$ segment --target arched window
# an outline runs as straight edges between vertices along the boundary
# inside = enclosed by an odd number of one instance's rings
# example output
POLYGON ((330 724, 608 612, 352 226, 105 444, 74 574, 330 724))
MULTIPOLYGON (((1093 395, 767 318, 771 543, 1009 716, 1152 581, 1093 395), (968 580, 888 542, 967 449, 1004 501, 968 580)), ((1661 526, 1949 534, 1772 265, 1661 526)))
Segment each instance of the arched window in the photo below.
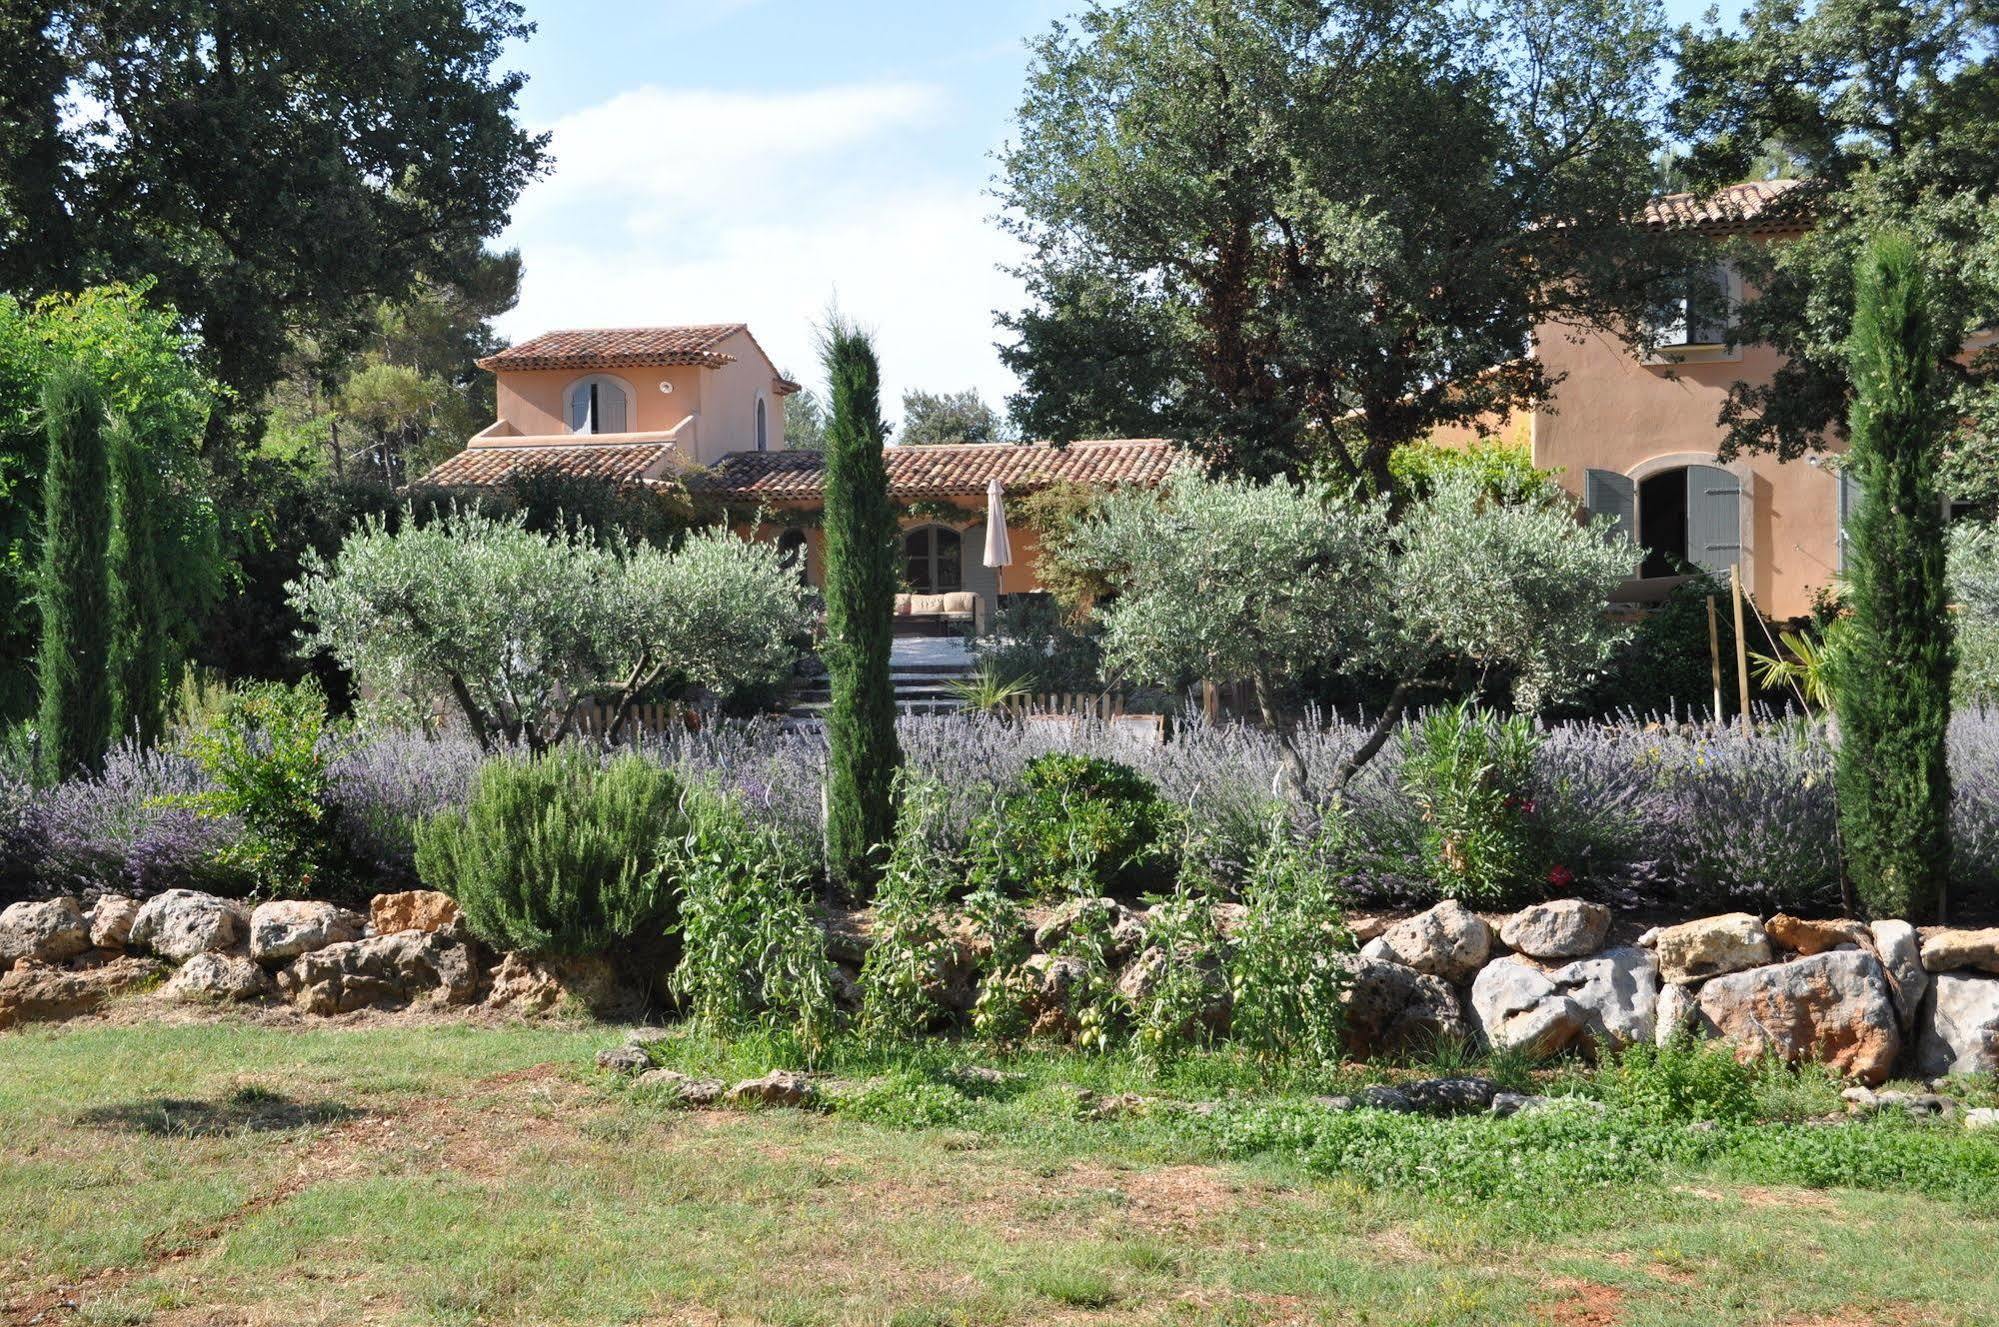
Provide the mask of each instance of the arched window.
POLYGON ((801 584, 809 584, 808 549, 808 538, 804 530, 790 529, 782 533, 778 538, 777 547, 781 562, 795 571, 801 584))
POLYGON ((1638 574, 1645 578, 1677 576, 1700 570, 1719 572, 1740 561, 1743 485, 1740 476, 1714 465, 1693 464, 1664 468, 1636 481, 1620 473, 1592 469, 1587 472, 1587 504, 1591 514, 1613 516, 1617 534, 1633 536, 1644 554, 1638 574))
POLYGON ((571 432, 598 434, 629 432, 630 402, 625 387, 617 379, 602 375, 593 375, 579 380, 567 390, 565 406, 565 417, 571 432))
POLYGON ((767 424, 767 405, 764 397, 760 396, 755 401, 755 450, 763 453, 768 447, 767 424))
POLYGON ((906 577, 913 592, 928 594, 952 592, 963 588, 961 535, 956 531, 945 526, 927 525, 908 531, 905 537, 906 577))

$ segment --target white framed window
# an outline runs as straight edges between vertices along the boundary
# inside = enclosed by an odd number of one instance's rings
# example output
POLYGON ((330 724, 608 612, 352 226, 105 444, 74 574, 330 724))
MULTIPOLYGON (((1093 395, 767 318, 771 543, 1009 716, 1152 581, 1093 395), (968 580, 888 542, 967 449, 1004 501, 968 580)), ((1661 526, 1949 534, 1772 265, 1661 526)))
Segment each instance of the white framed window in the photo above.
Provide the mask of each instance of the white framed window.
POLYGON ((1652 317, 1652 329, 1661 352, 1680 352, 1690 350, 1718 351, 1726 347, 1732 314, 1739 298, 1739 287, 1733 270, 1727 264, 1712 264, 1690 271, 1665 294, 1652 317))
POLYGON ((768 451, 768 414, 766 398, 760 393, 755 400, 754 419, 755 451, 760 452, 768 451))
POLYGON ((565 395, 565 422, 571 432, 601 434, 629 432, 632 404, 630 389, 619 379, 600 374, 587 376, 570 385, 565 395))

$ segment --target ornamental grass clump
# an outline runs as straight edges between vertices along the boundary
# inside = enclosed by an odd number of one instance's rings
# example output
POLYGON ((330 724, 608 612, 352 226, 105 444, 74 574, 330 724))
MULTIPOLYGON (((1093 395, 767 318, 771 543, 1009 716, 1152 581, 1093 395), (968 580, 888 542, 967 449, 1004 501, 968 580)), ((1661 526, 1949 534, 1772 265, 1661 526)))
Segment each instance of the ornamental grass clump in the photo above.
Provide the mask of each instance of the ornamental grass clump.
POLYGON ((423 884, 456 898, 474 935, 496 948, 540 955, 594 955, 661 937, 673 918, 672 877, 661 870, 661 830, 683 820, 683 784, 677 776, 642 756, 624 755, 604 764, 593 751, 567 744, 540 756, 501 756, 480 767, 465 808, 423 821, 416 833, 416 867, 423 884))

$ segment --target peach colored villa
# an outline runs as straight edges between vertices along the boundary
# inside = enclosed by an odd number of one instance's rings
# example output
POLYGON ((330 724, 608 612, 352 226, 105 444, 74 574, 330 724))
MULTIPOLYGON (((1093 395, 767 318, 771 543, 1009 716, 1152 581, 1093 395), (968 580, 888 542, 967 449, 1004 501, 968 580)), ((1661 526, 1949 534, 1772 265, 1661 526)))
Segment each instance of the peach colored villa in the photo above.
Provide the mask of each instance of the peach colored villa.
MULTIPOLYGON (((1553 402, 1505 422, 1497 432, 1524 444, 1593 513, 1609 514, 1646 549, 1619 601, 1659 599, 1683 564, 1720 571, 1739 564, 1745 586, 1765 613, 1782 619, 1802 615, 1842 566, 1842 524, 1849 499, 1835 466, 1757 456, 1719 464, 1718 409, 1734 381, 1767 382, 1781 361, 1767 346, 1729 347, 1722 330, 1681 319, 1656 357, 1641 359, 1612 337, 1554 326, 1539 328, 1533 350, 1561 380, 1553 402)), ((544 467, 631 484, 677 483, 735 506, 758 506, 778 516, 767 533, 804 552, 808 577, 819 581, 818 532, 809 522, 785 523, 780 514, 820 505, 822 475, 817 454, 785 451, 782 398, 799 388, 782 375, 743 324, 550 332, 480 361, 496 375, 499 419, 421 481, 436 486, 492 486, 521 468, 544 467)), ((908 581, 919 593, 974 592, 985 616, 1002 596, 1039 589, 1036 535, 1009 518, 1014 564, 996 571, 982 565, 987 480, 998 477, 1012 497, 1052 483, 1156 485, 1176 462, 1173 444, 1147 439, 1045 444, 891 447, 887 458, 892 495, 931 513, 904 522, 908 581)), ((1766 181, 1732 187, 1710 197, 1670 195, 1653 203, 1643 224, 1766 238, 1794 235, 1804 222, 1781 205, 1795 181, 1766 181)))

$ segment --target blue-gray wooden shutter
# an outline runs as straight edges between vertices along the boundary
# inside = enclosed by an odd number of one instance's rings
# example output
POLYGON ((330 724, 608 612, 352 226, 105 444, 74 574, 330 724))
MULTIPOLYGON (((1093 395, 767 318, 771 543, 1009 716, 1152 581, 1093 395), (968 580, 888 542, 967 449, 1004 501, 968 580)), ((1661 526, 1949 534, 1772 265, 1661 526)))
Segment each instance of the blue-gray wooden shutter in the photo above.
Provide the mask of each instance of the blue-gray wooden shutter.
POLYGON ((1608 516, 1613 517, 1614 527, 1607 533, 1613 541, 1620 537, 1635 541, 1635 507, 1636 485, 1634 480, 1618 472, 1591 468, 1586 471, 1585 506, 1591 517, 1608 516))
POLYGON ((1848 561, 1849 523, 1858 510, 1863 491, 1855 474, 1848 468, 1842 466, 1837 475, 1837 569, 1842 572, 1846 569, 1848 561))
POLYGON ((1741 481, 1735 474, 1715 466, 1695 465, 1687 467, 1687 543, 1688 561, 1711 572, 1723 571, 1740 560, 1741 550, 1740 520, 1742 490, 1741 481))

